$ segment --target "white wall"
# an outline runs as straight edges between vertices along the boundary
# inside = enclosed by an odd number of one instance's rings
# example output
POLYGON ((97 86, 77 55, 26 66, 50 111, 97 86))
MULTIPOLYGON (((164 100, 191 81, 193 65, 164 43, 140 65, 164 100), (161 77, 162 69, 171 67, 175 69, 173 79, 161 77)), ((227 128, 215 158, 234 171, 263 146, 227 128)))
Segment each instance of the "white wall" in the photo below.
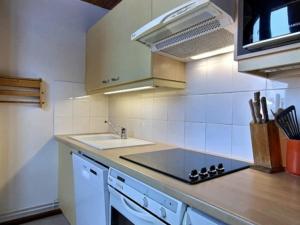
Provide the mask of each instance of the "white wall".
POLYGON ((279 105, 284 107, 294 103, 300 110, 300 103, 298 99, 300 95, 300 71, 298 76, 281 75, 271 80, 237 72, 237 64, 233 59, 233 54, 227 54, 200 61, 192 62, 187 64, 187 87, 186 91, 170 92, 151 91, 142 93, 135 93, 124 95, 117 95, 109 97, 109 115, 110 119, 123 126, 129 128, 130 135, 142 138, 176 145, 187 148, 226 156, 249 161, 253 161, 249 125, 251 118, 248 104, 248 100, 253 97, 253 92, 258 90, 262 91, 262 95, 266 95, 269 102, 269 106, 274 110, 276 98, 279 99, 279 105))
POLYGON ((6 213, 55 202, 57 198, 57 145, 53 138, 54 113, 53 100, 56 80, 80 83, 84 83, 85 57, 85 31, 106 12, 101 9, 80 1, 66 0, 0 0, 0 75, 7 75, 38 78, 43 78, 49 86, 48 106, 44 111, 37 107, 13 104, 0 104, 0 218, 6 213))

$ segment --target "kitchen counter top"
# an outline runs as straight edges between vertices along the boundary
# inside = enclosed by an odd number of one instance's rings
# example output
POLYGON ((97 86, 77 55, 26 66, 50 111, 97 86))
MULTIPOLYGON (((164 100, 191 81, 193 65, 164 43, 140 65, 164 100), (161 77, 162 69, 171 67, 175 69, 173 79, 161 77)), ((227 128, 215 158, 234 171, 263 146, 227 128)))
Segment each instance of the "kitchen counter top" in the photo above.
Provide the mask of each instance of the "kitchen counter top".
POLYGON ((252 224, 269 225, 300 225, 300 177, 293 176, 285 173, 272 174, 267 174, 250 169, 244 170, 209 181, 194 185, 189 185, 167 176, 138 165, 122 159, 118 156, 129 154, 156 151, 172 149, 174 146, 159 144, 126 148, 122 148, 107 150, 99 150, 72 139, 65 135, 55 137, 58 141, 84 153, 105 165, 119 170, 185 203, 190 206, 202 211, 229 224, 238 225, 252 224))

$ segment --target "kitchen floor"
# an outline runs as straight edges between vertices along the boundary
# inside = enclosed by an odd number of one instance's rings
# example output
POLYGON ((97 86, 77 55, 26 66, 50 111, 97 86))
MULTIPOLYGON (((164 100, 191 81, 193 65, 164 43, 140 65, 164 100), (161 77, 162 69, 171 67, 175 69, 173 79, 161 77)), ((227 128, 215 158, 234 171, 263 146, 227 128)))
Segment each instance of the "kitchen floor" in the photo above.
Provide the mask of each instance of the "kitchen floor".
POLYGON ((34 221, 22 224, 20 225, 70 225, 66 219, 62 214, 58 215, 57 215, 34 221))

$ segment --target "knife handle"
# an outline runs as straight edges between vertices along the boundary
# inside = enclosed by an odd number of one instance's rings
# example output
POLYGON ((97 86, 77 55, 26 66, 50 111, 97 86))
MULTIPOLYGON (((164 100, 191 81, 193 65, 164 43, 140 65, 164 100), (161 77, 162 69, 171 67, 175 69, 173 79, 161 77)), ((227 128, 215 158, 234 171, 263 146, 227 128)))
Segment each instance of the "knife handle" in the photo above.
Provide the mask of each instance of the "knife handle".
POLYGON ((255 92, 254 95, 254 102, 259 102, 260 100, 260 92, 255 92))
POLYGON ((260 112, 260 102, 258 101, 256 101, 252 104, 254 105, 254 109, 255 115, 257 119, 257 121, 260 125, 262 122, 262 114, 260 112))
POLYGON ((266 97, 262 97, 261 100, 262 109, 264 121, 266 124, 269 120, 267 105, 266 97))
POLYGON ((249 103, 250 109, 252 117, 254 123, 257 123, 257 119, 256 118, 254 109, 253 100, 251 99, 250 98, 249 103))

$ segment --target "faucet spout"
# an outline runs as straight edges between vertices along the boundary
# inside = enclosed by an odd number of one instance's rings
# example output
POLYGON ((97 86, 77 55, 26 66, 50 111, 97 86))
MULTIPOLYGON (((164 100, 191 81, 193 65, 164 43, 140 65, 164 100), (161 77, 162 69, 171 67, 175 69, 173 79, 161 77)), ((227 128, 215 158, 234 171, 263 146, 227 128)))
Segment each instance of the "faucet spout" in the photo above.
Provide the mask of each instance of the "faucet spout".
POLYGON ((105 120, 104 122, 108 124, 111 128, 115 134, 119 135, 121 139, 125 139, 129 138, 127 136, 127 132, 126 128, 114 125, 114 124, 109 121, 105 120))

